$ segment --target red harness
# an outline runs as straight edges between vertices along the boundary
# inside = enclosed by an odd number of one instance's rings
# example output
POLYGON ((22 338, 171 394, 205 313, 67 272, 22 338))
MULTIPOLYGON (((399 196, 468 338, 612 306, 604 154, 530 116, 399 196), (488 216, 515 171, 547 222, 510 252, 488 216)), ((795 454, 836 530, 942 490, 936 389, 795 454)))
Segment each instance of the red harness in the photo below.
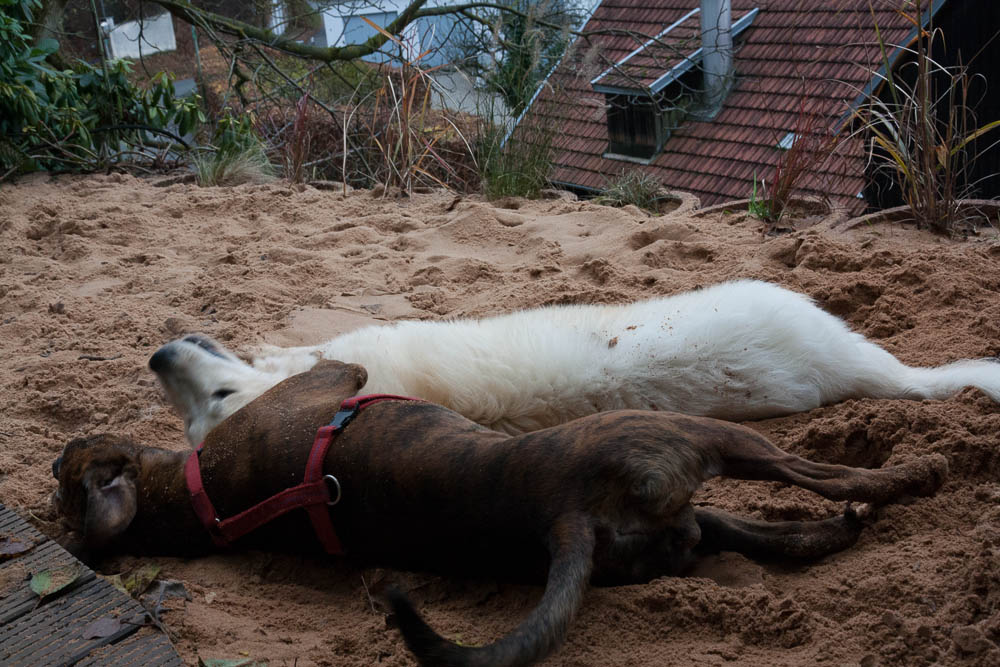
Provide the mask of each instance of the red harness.
POLYGON ((226 519, 220 519, 203 486, 199 461, 202 445, 187 459, 185 466, 185 478, 195 512, 206 528, 217 546, 228 547, 234 541, 294 509, 303 508, 307 511, 317 536, 326 551, 333 555, 343 555, 344 550, 331 522, 328 507, 337 504, 342 496, 339 481, 332 475, 322 473, 323 462, 335 435, 349 423, 361 410, 378 402, 390 400, 421 400, 407 397, 384 394, 375 394, 350 398, 343 402, 330 424, 318 429, 306 466, 303 481, 296 486, 288 488, 236 515, 226 519), (335 490, 331 500, 331 484, 335 490))

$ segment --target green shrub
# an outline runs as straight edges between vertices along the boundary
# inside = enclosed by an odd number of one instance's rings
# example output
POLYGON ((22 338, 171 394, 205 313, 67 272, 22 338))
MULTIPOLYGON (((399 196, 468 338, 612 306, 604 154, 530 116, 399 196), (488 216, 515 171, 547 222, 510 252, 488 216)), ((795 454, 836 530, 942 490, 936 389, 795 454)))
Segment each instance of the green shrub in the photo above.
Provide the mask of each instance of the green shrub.
POLYGON ((841 139, 831 128, 831 119, 821 115, 807 112, 806 104, 810 97, 804 90, 799 99, 795 125, 792 132, 792 142, 781 152, 772 173, 769 187, 761 177, 759 194, 757 172, 754 173, 753 188, 748 209, 751 214, 773 226, 784 216, 794 197, 811 176, 820 170, 822 166, 838 149, 841 139))
POLYGON ((536 198, 542 189, 549 185, 548 176, 550 172, 554 155, 554 133, 548 120, 551 116, 539 113, 525 116, 518 125, 509 114, 506 104, 496 96, 483 96, 479 106, 476 134, 473 144, 473 151, 484 196, 492 200, 510 196, 536 198))
POLYGON ((767 222, 776 222, 780 215, 776 215, 770 198, 763 196, 766 187, 766 183, 762 179, 760 183, 760 193, 758 193, 758 181, 756 171, 754 173, 753 186, 749 200, 748 207, 748 212, 753 216, 767 222))
POLYGON ((202 186, 235 185, 246 183, 257 183, 266 182, 274 178, 274 170, 268 158, 265 147, 254 128, 252 118, 247 113, 236 115, 230 110, 226 111, 216 125, 212 148, 195 156, 193 162, 198 184, 202 186))
MULTIPOLYGON (((881 96, 872 95, 867 104, 852 113, 861 126, 860 132, 869 144, 869 152, 879 168, 891 174, 918 226, 942 233, 952 233, 963 220, 960 199, 973 193, 968 174, 977 154, 973 149, 977 139, 1000 126, 1000 119, 979 124, 969 97, 971 75, 967 64, 946 66, 932 59, 935 40, 941 34, 931 26, 917 30, 916 39, 910 50, 914 57, 894 73, 886 44, 875 20, 875 27, 881 55, 881 69, 871 73, 883 80, 885 91, 881 96), (910 83, 902 74, 912 74, 910 83)), ((930 1, 916 0, 906 10, 908 19, 916 26, 930 1)))
POLYGON ((38 171, 94 170, 153 157, 147 148, 161 144, 163 139, 177 139, 172 130, 186 134, 205 118, 197 106, 197 99, 176 100, 172 80, 162 72, 153 78, 148 88, 140 88, 129 82, 130 65, 125 61, 110 61, 102 68, 79 62, 67 70, 54 69, 47 60, 59 47, 57 40, 43 39, 34 43, 27 30, 41 4, 38 0, 0 0, 0 180, 19 172, 38 171))
POLYGON ((536 198, 542 189, 548 185, 548 174, 551 168, 553 151, 552 146, 552 134, 544 128, 521 126, 504 144, 503 140, 507 133, 507 126, 486 121, 480 125, 475 147, 484 196, 492 200, 512 196, 536 198))
POLYGON ((599 203, 619 207, 630 205, 655 213, 659 212, 660 204, 664 197, 664 190, 661 182, 653 176, 638 169, 634 169, 627 172, 623 170, 620 176, 607 183, 595 199, 599 203))

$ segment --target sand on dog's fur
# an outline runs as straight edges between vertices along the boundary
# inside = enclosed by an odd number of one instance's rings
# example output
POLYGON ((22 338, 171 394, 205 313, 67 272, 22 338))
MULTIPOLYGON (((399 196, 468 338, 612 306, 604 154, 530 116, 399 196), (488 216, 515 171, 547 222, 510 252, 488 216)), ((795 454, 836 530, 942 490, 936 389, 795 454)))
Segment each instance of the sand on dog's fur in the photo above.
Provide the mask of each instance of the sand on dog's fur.
MULTIPOLYGON (((766 279, 802 292, 911 366, 1000 355, 1000 244, 991 234, 956 242, 898 226, 876 225, 847 230, 823 222, 782 237, 764 237, 760 223, 736 211, 699 218, 682 212, 655 219, 639 211, 561 199, 489 203, 440 192, 396 201, 278 184, 221 189, 176 185, 161 188, 127 175, 30 180, 0 191, 0 370, 5 407, 0 416, 0 500, 35 519, 50 535, 51 462, 72 436, 111 430, 151 445, 186 449, 181 421, 170 410, 144 363, 157 346, 186 332, 203 331, 237 350, 262 342, 283 345, 313 344, 361 325, 398 319, 479 316, 550 303, 617 302, 682 291, 736 277, 766 279)), ((936 498, 886 508, 854 548, 811 565, 761 564, 728 554, 706 561, 692 578, 657 580, 646 585, 591 590, 563 648, 546 665, 796 664, 999 664, 1000 656, 1000 407, 971 388, 945 401, 855 400, 797 415, 748 424, 788 450, 817 460, 876 467, 939 451, 950 459, 951 477, 936 498)), ((369 596, 390 581, 403 585, 437 629, 466 643, 484 643, 508 631, 538 601, 540 587, 358 569, 318 558, 241 552, 195 560, 121 557, 102 563, 106 574, 153 561, 188 587, 193 600, 164 614, 184 659, 249 656, 287 665, 412 665, 398 635, 369 596)), ((709 484, 697 500, 767 520, 821 518, 843 509, 806 492, 767 483, 720 481, 709 484)))

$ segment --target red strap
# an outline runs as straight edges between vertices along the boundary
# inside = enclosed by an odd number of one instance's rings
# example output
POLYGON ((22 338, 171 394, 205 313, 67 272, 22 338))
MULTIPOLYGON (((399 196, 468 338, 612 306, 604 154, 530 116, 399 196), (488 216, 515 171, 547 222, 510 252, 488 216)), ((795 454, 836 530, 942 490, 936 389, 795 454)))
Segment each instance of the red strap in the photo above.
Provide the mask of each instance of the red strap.
POLYGON ((345 553, 333 527, 328 507, 340 501, 340 482, 331 475, 323 475, 322 466, 336 433, 349 423, 358 412, 378 402, 390 400, 421 400, 408 397, 384 394, 378 394, 350 398, 344 401, 330 425, 322 427, 317 432, 306 466, 303 482, 287 489, 224 521, 219 518, 203 486, 200 470, 199 455, 203 445, 190 455, 185 464, 185 478, 196 514, 205 526, 217 546, 225 547, 246 534, 294 509, 305 508, 318 538, 327 552, 335 556, 345 553), (337 497, 331 501, 328 480, 336 485, 337 497))
POLYGON ((216 545, 222 547, 228 546, 227 541, 221 535, 218 530, 217 516, 214 508, 203 487, 200 471, 199 454, 203 445, 200 446, 190 455, 185 464, 185 476, 193 507, 197 515, 208 531, 216 545))
POLYGON ((329 512, 329 506, 340 501, 340 489, 339 482, 334 477, 330 476, 337 485, 337 499, 331 502, 328 488, 322 474, 322 466, 333 439, 342 426, 327 425, 318 430, 306 467, 303 481, 303 485, 309 485, 318 486, 325 496, 321 501, 305 505, 315 532, 327 553, 338 555, 345 553, 333 527, 329 512))

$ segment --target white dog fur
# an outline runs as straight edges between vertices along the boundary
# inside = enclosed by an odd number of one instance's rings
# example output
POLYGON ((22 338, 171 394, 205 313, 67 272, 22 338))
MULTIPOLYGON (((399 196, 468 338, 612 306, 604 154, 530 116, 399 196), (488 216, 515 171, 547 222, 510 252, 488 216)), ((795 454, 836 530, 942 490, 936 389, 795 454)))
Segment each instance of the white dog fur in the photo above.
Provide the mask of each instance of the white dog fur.
POLYGON ((218 423, 283 379, 309 369, 320 357, 362 364, 369 373, 363 393, 392 393, 420 397, 446 406, 481 424, 510 433, 540 429, 599 411, 626 408, 669 410, 732 420, 758 419, 797 412, 854 397, 925 399, 946 397, 966 386, 976 386, 1000 402, 1000 364, 985 360, 966 360, 934 368, 911 368, 812 303, 811 299, 769 283, 741 280, 672 296, 623 305, 585 305, 544 307, 480 320, 410 321, 358 329, 313 347, 264 348, 250 366, 213 342, 195 337, 173 341, 160 349, 171 361, 157 370, 169 397, 185 419, 187 439, 195 445, 218 423))

